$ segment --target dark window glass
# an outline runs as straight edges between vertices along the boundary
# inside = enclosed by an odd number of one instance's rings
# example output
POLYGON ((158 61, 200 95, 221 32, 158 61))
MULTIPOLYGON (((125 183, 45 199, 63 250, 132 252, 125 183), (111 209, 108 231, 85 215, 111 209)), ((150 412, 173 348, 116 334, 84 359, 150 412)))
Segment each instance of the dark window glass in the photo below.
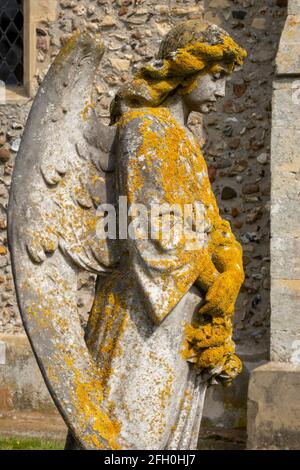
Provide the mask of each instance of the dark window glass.
POLYGON ((4 81, 7 85, 19 86, 23 84, 23 0, 0 0, 0 80, 4 81))

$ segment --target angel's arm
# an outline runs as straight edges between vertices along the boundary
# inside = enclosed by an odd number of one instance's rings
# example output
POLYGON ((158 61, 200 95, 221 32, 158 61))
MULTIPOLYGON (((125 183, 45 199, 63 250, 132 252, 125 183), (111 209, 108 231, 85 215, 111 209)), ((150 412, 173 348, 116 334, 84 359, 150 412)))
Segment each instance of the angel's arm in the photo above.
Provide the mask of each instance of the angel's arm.
MULTIPOLYGON (((197 279, 196 284, 207 292, 211 288, 220 274, 224 274, 223 279, 224 290, 228 288, 229 295, 227 301, 231 300, 231 304, 235 302, 238 293, 241 286, 244 281, 244 275, 242 249, 241 245, 236 239, 231 229, 229 222, 223 219, 220 215, 218 206, 214 195, 211 189, 207 173, 203 180, 204 192, 208 197, 206 204, 207 209, 206 214, 207 222, 211 228, 208 241, 208 251, 212 264, 207 263, 207 267, 206 272, 197 279)), ((219 294, 220 298, 226 293, 222 290, 219 294)))
POLYGON ((219 381, 225 384, 230 384, 235 377, 242 371, 242 365, 240 360, 235 354, 235 346, 232 340, 232 324, 231 317, 234 311, 234 305, 244 279, 244 275, 241 246, 237 241, 228 222, 221 218, 217 204, 209 183, 208 175, 204 180, 204 194, 209 196, 206 202, 207 212, 207 221, 211 227, 208 245, 209 260, 195 283, 206 292, 205 303, 198 315, 199 325, 187 325, 186 330, 186 339, 184 345, 184 357, 195 363, 203 370, 208 370, 219 381))

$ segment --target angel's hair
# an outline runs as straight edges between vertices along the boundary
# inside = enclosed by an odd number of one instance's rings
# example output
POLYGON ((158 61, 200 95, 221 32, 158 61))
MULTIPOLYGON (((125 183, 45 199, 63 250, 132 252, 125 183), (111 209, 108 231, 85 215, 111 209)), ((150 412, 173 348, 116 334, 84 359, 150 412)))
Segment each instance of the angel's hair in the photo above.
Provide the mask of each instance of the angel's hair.
POLYGON ((225 30, 208 22, 191 20, 179 24, 170 31, 163 40, 156 60, 150 64, 140 68, 133 79, 120 88, 111 105, 111 124, 116 123, 122 114, 131 108, 136 108, 144 106, 153 107, 159 106, 173 93, 189 93, 196 86, 198 77, 208 73, 214 73, 222 69, 230 73, 234 70, 235 65, 241 65, 247 54, 245 50, 238 46, 225 30))

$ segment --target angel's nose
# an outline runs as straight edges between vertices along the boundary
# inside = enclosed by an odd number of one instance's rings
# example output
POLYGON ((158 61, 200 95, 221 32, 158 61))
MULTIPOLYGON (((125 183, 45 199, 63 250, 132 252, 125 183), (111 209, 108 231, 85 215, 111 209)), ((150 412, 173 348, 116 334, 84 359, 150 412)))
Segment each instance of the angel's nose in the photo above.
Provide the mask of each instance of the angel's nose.
POLYGON ((224 78, 225 79, 219 80, 218 79, 217 84, 215 92, 215 96, 218 97, 224 97, 226 92, 226 79, 224 78))

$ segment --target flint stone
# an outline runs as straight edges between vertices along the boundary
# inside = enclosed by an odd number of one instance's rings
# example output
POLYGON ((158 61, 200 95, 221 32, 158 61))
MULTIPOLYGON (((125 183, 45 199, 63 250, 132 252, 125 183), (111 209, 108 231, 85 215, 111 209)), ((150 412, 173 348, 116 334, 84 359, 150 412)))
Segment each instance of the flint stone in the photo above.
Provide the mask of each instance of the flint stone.
POLYGON ((0 151, 0 160, 1 162, 5 162, 9 161, 10 157, 10 150, 6 148, 1 148, 0 151))
POLYGON ((237 197, 237 192, 232 188, 227 186, 222 189, 221 198, 223 200, 229 200, 233 199, 237 197))
POLYGON ((245 10, 234 10, 233 12, 232 10, 232 15, 234 19, 238 19, 242 20, 246 17, 247 13, 245 10))
POLYGON ((258 184, 254 183, 247 183, 249 184, 245 184, 242 189, 242 193, 246 195, 251 194, 253 194, 259 192, 260 189, 258 184))
POLYGON ((264 30, 266 27, 266 19, 264 18, 255 18, 252 23, 251 26, 252 28, 260 30, 264 30))
POLYGON ((259 163, 263 165, 265 165, 268 161, 268 155, 265 153, 263 153, 261 154, 257 157, 258 164, 259 163))

